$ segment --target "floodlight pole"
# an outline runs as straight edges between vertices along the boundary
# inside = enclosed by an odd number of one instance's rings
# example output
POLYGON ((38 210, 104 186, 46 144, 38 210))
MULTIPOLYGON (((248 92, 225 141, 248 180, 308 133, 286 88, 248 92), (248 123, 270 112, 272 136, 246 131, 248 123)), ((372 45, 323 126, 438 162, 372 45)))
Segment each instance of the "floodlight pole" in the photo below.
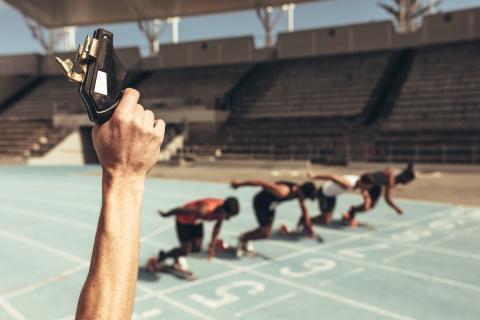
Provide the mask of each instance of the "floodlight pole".
POLYGON ((441 1, 439 0, 429 0, 428 7, 429 7, 428 14, 432 15, 437 13, 437 8, 440 4, 441 1))
POLYGON ((271 7, 257 7, 256 10, 257 17, 258 17, 265 32, 265 47, 272 47, 273 43, 272 42, 272 32, 273 30, 280 20, 284 12, 279 10, 272 19, 272 14, 275 10, 271 7))
POLYGON ((139 21, 138 26, 140 30, 146 37, 149 44, 150 55, 153 56, 158 55, 160 47, 160 38, 165 31, 168 25, 160 19, 154 19, 150 21, 139 21))
POLYGON ((33 36, 39 43, 46 53, 48 55, 53 54, 57 49, 59 43, 63 43, 63 50, 68 51, 75 50, 76 46, 76 42, 75 35, 76 29, 75 27, 53 28, 46 28, 38 23, 34 20, 27 16, 23 16, 25 22, 29 28, 33 36))
POLYGON ((179 42, 179 24, 181 20, 181 18, 179 17, 172 17, 167 19, 167 22, 171 24, 172 26, 172 43, 176 44, 177 43, 179 42))
POLYGON ((421 25, 422 19, 428 14, 435 12, 435 8, 442 2, 439 0, 429 0, 428 5, 423 5, 422 0, 390 0, 395 3, 391 5, 380 2, 377 4, 391 15, 392 15, 397 24, 398 30, 400 33, 404 33, 415 32, 421 25))

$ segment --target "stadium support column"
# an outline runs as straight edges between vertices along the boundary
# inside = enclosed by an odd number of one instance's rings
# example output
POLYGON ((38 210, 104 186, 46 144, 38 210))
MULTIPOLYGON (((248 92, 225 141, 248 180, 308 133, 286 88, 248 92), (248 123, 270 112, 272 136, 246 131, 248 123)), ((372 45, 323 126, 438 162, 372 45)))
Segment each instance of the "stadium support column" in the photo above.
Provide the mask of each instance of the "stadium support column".
POLYGON ((67 27, 62 28, 63 35, 62 35, 61 39, 63 43, 63 49, 66 51, 74 51, 77 49, 76 34, 76 29, 78 28, 71 26, 67 27))
POLYGON ((158 55, 160 47, 160 38, 165 31, 168 25, 163 21, 159 19, 154 19, 147 21, 139 21, 138 26, 140 30, 146 37, 149 44, 150 56, 154 56, 158 55))
POLYGON ((273 30, 280 20, 284 12, 282 11, 277 11, 274 17, 272 17, 274 10, 271 6, 264 8, 257 7, 256 10, 257 17, 258 17, 265 32, 265 47, 272 47, 273 43, 272 40, 272 32, 273 30))
POLYGON ((440 4, 440 0, 429 0, 428 8, 429 6, 428 14, 432 15, 437 13, 437 8, 440 4))
POLYGON ((294 16, 295 4, 291 3, 292 4, 285 4, 282 6, 282 10, 288 14, 288 32, 294 32, 294 16))
POLYGON ((76 27, 71 26, 59 28, 47 28, 38 23, 34 20, 24 15, 24 20, 31 32, 33 36, 39 43, 48 56, 52 54, 59 49, 63 51, 74 51, 76 48, 76 27))
POLYGON ((167 19, 167 22, 171 24, 172 26, 172 43, 176 43, 175 44, 179 42, 179 24, 181 20, 181 18, 179 17, 172 17, 167 19))

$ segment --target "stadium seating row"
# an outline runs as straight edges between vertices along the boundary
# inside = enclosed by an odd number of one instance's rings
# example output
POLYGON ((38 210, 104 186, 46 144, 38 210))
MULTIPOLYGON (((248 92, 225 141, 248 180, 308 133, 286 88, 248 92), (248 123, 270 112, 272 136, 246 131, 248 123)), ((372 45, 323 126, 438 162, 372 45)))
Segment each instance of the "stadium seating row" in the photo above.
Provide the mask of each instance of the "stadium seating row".
MULTIPOLYGON (((191 132, 188 142, 190 150, 210 150, 220 148, 227 154, 250 154, 254 156, 289 158, 314 158, 323 161, 342 163, 355 159, 382 161, 399 160, 414 157, 421 161, 444 162, 480 162, 477 147, 480 140, 477 128, 480 118, 480 79, 478 75, 480 58, 480 42, 467 42, 429 46, 417 49, 405 80, 397 83, 398 94, 393 102, 386 102, 382 109, 367 110, 366 105, 387 72, 396 72, 387 67, 393 56, 394 51, 365 52, 332 56, 267 61, 256 64, 240 64, 140 71, 135 86, 143 93, 142 103, 160 110, 182 108, 229 108, 231 117, 209 139, 197 132, 191 132), (367 112, 377 112, 374 122, 367 125, 359 120, 367 112)), ((2 124, 0 143, 0 155, 29 155, 47 150, 70 131, 52 126, 52 115, 58 112, 78 112, 83 109, 75 86, 65 81, 63 77, 52 75, 41 78, 26 92, 22 94, 0 113, 2 124)))

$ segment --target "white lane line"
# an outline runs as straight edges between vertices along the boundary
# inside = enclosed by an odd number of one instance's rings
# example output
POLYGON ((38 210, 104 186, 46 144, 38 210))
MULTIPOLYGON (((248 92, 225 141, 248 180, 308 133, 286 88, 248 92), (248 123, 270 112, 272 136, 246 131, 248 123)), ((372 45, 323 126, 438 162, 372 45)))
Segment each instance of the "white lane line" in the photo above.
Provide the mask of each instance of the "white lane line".
MULTIPOLYGON (((315 252, 328 256, 338 260, 341 260, 355 263, 379 269, 383 269, 394 273, 401 274, 413 277, 427 281, 435 283, 441 283, 447 285, 480 292, 480 287, 472 285, 448 278, 438 276, 419 272, 402 268, 398 268, 373 262, 368 262, 342 256, 331 252, 321 251, 321 246, 314 251, 315 252)), ((278 245, 282 245, 280 242, 278 245)), ((291 248, 291 245, 287 246, 291 248)), ((302 247, 298 247, 299 249, 302 247)))
MULTIPOLYGON (((442 254, 467 259, 480 260, 480 255, 478 255, 466 252, 461 252, 461 251, 438 247, 431 247, 427 245, 422 245, 417 243, 411 242, 407 243, 401 242, 397 242, 390 239, 388 233, 387 235, 372 233, 368 234, 352 235, 353 236, 360 240, 366 239, 377 240, 383 243, 387 243, 393 246, 398 246, 442 254)), ((417 222, 434 218, 439 215, 444 214, 443 212, 427 216, 417 219, 408 221, 408 226, 417 222)), ((345 231, 334 230, 330 228, 322 228, 321 230, 328 233, 341 234, 345 235, 345 231)), ((387 231, 401 227, 407 226, 406 222, 401 225, 398 224, 394 226, 383 229, 382 228, 382 232, 387 231)))
POLYGON ((158 293, 151 289, 147 288, 147 287, 140 284, 137 284, 137 288, 141 291, 142 291, 148 294, 152 294, 155 298, 159 300, 167 303, 197 318, 205 320, 213 320, 215 319, 211 317, 204 314, 200 312, 194 308, 192 308, 185 304, 181 303, 162 294, 158 293))
POLYGON ((18 214, 33 217, 40 219, 46 220, 73 226, 86 229, 96 229, 92 225, 85 223, 69 219, 62 218, 47 214, 40 213, 36 211, 19 208, 9 206, 1 204, 2 211, 5 210, 9 211, 13 214, 18 214))
MULTIPOLYGON (((100 211, 101 197, 101 190, 97 189, 88 191, 84 188, 75 188, 74 185, 69 186, 68 190, 51 185, 43 185, 43 184, 36 187, 29 186, 32 192, 27 199, 43 203, 58 205, 63 204, 79 209, 86 209, 90 211, 100 211), (62 201, 58 198, 58 194, 62 194, 78 198, 79 195, 85 196, 84 197, 83 203, 88 202, 93 202, 97 204, 93 205, 83 204, 82 203, 70 201, 62 201), (53 191, 55 191, 55 202, 46 197, 36 196, 33 193, 38 191, 38 189, 53 191), (73 192, 70 190, 76 190, 79 192, 73 192), (96 196, 91 196, 93 194, 96 196)), ((162 191, 162 198, 171 200, 173 198, 180 200, 178 201, 184 200, 184 197, 178 197, 178 193, 162 191)), ((147 191, 143 200, 143 206, 157 207, 159 205, 147 199, 147 191)), ((19 195, 15 193, 9 193, 6 191, 1 191, 0 196, 7 199, 13 199, 11 198, 19 195)), ((149 220, 156 220, 159 218, 147 215, 143 217, 149 220)), ((26 187, 22 185, 22 190, 24 193, 26 187)), ((158 203, 162 203, 162 199, 159 199, 158 203)), ((25 199, 21 200, 25 202, 25 199)))
POLYGON ((199 279, 195 281, 187 283, 174 286, 170 288, 165 289, 155 292, 158 294, 164 295, 184 289, 185 289, 197 286, 201 284, 202 284, 229 277, 240 273, 245 270, 243 269, 245 268, 236 268, 224 272, 215 274, 211 276, 199 279))
POLYGON ((149 299, 153 297, 153 294, 151 294, 147 293, 140 296, 137 296, 135 299, 135 303, 138 303, 149 299))
POLYGON ((81 265, 76 267, 58 274, 54 275, 42 280, 19 289, 17 289, 2 296, 4 299, 8 300, 21 295, 25 294, 43 286, 49 283, 61 280, 67 277, 75 274, 87 268, 87 265, 81 265))
MULTIPOLYGON (((227 271, 202 278, 193 282, 184 283, 173 287, 157 291, 157 293, 162 294, 167 294, 181 290, 197 286, 198 285, 221 279, 235 275, 245 271, 270 265, 275 263, 281 261, 289 259, 316 251, 319 248, 303 248, 302 250, 298 250, 294 252, 287 254, 283 255, 272 260, 266 261, 262 261, 246 266, 239 266, 232 263, 229 263, 215 257, 211 262, 223 265, 228 264, 228 267, 232 269, 227 271)), ((349 238, 340 240, 335 243, 333 242, 322 246, 333 245, 354 240, 355 239, 349 238)), ((158 242, 149 240, 148 239, 147 243, 158 244, 158 242)))
POLYGON ((352 300, 326 291, 317 289, 298 283, 283 279, 254 270, 248 270, 247 272, 256 276, 292 287, 308 292, 312 293, 318 296, 343 304, 353 307, 371 312, 384 317, 393 319, 402 320, 413 320, 414 318, 404 315, 400 314, 365 303, 356 300, 352 300))
POLYGON ((392 245, 396 245, 402 247, 430 252, 456 257, 467 259, 476 260, 480 260, 480 255, 466 252, 462 252, 457 250, 453 250, 439 247, 431 247, 427 245, 424 245, 412 242, 408 243, 400 242, 395 242, 387 238, 379 237, 372 237, 379 241, 386 242, 392 245))
POLYGON ((74 320, 75 318, 75 316, 73 315, 69 316, 63 317, 59 319, 56 320, 74 320))
POLYGON ((141 238, 142 241, 148 240, 165 231, 173 228, 174 223, 171 220, 164 225, 156 229, 142 237, 141 238))
POLYGON ((414 271, 403 268, 398 268, 393 266, 385 265, 377 263, 358 260, 353 259, 345 257, 332 253, 322 252, 321 254, 328 257, 335 259, 358 264, 363 266, 386 271, 396 274, 403 275, 422 280, 432 283, 436 283, 450 286, 469 290, 477 292, 480 292, 480 287, 455 280, 430 274, 426 274, 421 272, 414 271))
POLYGON ((475 232, 479 233, 477 232, 479 232, 478 228, 479 230, 480 226, 476 226, 469 228, 466 230, 465 230, 464 234, 468 234, 469 235, 475 232))
POLYGON ((253 307, 236 312, 234 315, 235 318, 243 317, 245 315, 265 308, 270 307, 281 302, 285 300, 287 300, 296 296, 296 292, 291 292, 287 294, 261 303, 253 307))
POLYGON ((432 241, 428 242, 428 246, 437 246, 444 243, 457 238, 456 235, 449 235, 445 237, 442 237, 439 239, 432 241))
POLYGON ((52 253, 55 255, 77 263, 84 265, 89 265, 89 262, 79 257, 66 252, 41 243, 35 240, 30 239, 11 232, 3 231, 5 230, 0 230, 0 236, 18 242, 40 249, 44 251, 52 253))
MULTIPOLYGON (((87 265, 89 264, 88 261, 84 260, 81 258, 71 255, 68 253, 53 248, 20 236, 0 230, 0 236, 4 236, 20 242, 25 243, 31 246, 39 248, 65 258, 68 258, 87 265)), ((197 311, 171 299, 143 286, 143 285, 138 284, 137 287, 144 292, 152 294, 159 299, 172 305, 186 312, 196 316, 201 319, 208 320, 214 319, 201 314, 197 311)), ((14 319, 17 320, 22 320, 25 318, 14 319)))
POLYGON ((416 253, 416 250, 410 249, 412 250, 406 250, 397 254, 387 257, 383 259, 382 260, 383 263, 390 263, 397 260, 402 258, 413 254, 416 253))
POLYGON ((155 317, 163 313, 162 309, 154 308, 143 312, 139 314, 137 313, 133 313, 132 318, 132 320, 144 320, 155 317))
MULTIPOLYGON (((397 268, 395 267, 372 262, 361 261, 357 259, 348 258, 337 254, 324 251, 319 251, 323 248, 319 247, 314 252, 339 260, 356 263, 361 265, 370 267, 378 269, 382 269, 390 272, 404 275, 412 277, 434 283, 439 283, 450 286, 457 287, 474 291, 480 292, 480 287, 472 285, 455 280, 430 274, 426 274, 419 272, 402 268, 397 268)), ((280 242, 276 245, 282 245, 280 242)), ((292 245, 288 245, 289 249, 292 245)), ((299 250, 302 247, 298 247, 299 250)))
MULTIPOLYGON (((271 275, 246 267, 242 271, 246 272, 246 273, 288 286, 305 291, 309 292, 322 297, 336 302, 372 312, 376 314, 384 316, 390 318, 400 320, 411 320, 415 318, 413 318, 393 312, 368 304, 346 298, 332 293, 327 291, 317 289, 300 283, 294 282, 281 278, 277 276, 271 275)), ((233 264, 231 262, 223 261, 214 261, 217 263, 222 264, 227 266, 231 266, 233 264)))
POLYGON ((353 270, 342 275, 321 281, 319 284, 321 286, 325 286, 329 284, 337 281, 341 279, 347 278, 354 275, 358 274, 364 271, 366 269, 362 268, 357 268, 353 270))
POLYGON ((8 314, 15 320, 26 320, 25 316, 23 316, 20 312, 4 299, 2 298, 0 298, 0 305, 6 312, 8 314))
POLYGON ((158 315, 164 312, 161 310, 157 308, 153 308, 153 309, 148 310, 141 313, 141 316, 145 318, 150 318, 158 315))

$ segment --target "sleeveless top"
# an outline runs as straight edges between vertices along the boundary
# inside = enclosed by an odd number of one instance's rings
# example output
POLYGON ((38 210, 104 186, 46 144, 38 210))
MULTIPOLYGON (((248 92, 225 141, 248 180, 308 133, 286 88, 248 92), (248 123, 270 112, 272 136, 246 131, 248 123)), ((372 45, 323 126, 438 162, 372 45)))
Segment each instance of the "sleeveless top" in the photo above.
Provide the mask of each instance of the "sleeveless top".
POLYGON ((290 190, 288 195, 284 197, 279 197, 268 191, 264 189, 257 194, 255 198, 255 203, 260 206, 264 207, 273 212, 280 203, 297 198, 298 196, 293 192, 293 188, 299 186, 296 183, 288 181, 278 181, 274 183, 276 184, 286 185, 290 190))
POLYGON ((377 171, 370 174, 373 180, 374 185, 381 186, 388 186, 389 182, 389 179, 387 175, 382 171, 377 171))
POLYGON ((212 216, 216 209, 220 206, 224 204, 224 199, 208 198, 203 199, 187 203, 182 208, 190 209, 194 209, 202 206, 206 208, 206 215, 201 218, 194 216, 184 215, 180 215, 176 217, 178 222, 184 224, 198 224, 205 220, 209 221, 213 220, 212 216))

